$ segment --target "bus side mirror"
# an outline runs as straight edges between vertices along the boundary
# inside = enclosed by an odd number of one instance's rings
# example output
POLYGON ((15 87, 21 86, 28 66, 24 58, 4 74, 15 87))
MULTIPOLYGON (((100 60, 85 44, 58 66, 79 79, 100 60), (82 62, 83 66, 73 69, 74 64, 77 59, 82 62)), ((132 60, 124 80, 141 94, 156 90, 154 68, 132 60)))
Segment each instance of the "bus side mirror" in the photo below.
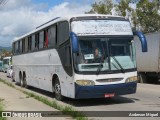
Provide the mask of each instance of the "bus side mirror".
POLYGON ((79 51, 79 44, 78 39, 75 33, 73 32, 71 32, 70 35, 72 47, 72 52, 74 53, 78 53, 79 51))
POLYGON ((138 31, 136 31, 135 30, 134 35, 137 35, 138 36, 141 43, 142 48, 142 52, 147 52, 148 51, 147 48, 147 42, 145 36, 142 32, 138 31))

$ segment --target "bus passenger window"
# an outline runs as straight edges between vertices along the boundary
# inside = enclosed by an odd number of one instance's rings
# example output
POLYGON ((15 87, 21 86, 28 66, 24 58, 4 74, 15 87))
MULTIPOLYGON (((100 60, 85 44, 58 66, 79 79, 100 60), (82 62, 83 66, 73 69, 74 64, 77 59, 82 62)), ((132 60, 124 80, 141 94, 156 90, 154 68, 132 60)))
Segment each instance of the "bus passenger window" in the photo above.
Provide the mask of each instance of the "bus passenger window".
POLYGON ((18 41, 18 54, 20 54, 20 41, 18 41))
POLYGON ((19 53, 18 46, 18 42, 16 42, 15 45, 15 54, 18 54, 19 53))
POLYGON ((22 53, 25 53, 25 39, 22 39, 22 53))
POLYGON ((32 35, 32 47, 31 48, 33 52, 35 49, 35 35, 32 35))
POLYGON ((35 37, 36 38, 35 41, 35 50, 38 50, 39 48, 39 33, 37 33, 35 37))
POLYGON ((39 43, 39 47, 40 49, 43 48, 44 44, 43 45, 44 41, 44 31, 42 31, 40 32, 39 43))
POLYGON ((50 48, 51 47, 55 47, 56 45, 56 26, 52 26, 52 27, 48 29, 48 47, 50 48))
POLYGON ((30 37, 28 37, 28 50, 30 53, 30 37))
POLYGON ((43 32, 45 32, 44 37, 44 48, 48 48, 48 29, 43 32))
POLYGON ((58 43, 59 45, 63 43, 68 40, 69 36, 69 23, 67 22, 60 22, 58 26, 58 43))
POLYGON ((21 55, 22 52, 22 40, 20 40, 20 48, 19 51, 21 55))
POLYGON ((13 47, 12 52, 13 50, 13 55, 15 55, 16 51, 15 46, 16 48, 16 43, 13 43, 12 49, 13 47))
POLYGON ((28 38, 26 36, 25 41, 25 52, 28 52, 28 38))

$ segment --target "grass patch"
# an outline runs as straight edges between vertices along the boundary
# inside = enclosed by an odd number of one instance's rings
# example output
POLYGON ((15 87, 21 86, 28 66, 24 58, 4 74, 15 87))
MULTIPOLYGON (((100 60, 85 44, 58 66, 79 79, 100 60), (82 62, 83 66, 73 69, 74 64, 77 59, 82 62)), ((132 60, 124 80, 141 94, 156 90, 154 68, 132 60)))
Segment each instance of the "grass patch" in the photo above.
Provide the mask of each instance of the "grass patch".
MULTIPOLYGON (((4 111, 4 109, 3 109, 3 104, 2 104, 3 99, 0 98, 0 114, 1 114, 2 111, 4 111)), ((2 117, 0 117, 0 120, 7 120, 7 118, 2 118, 2 117)), ((0 115, 1 116, 1 115, 0 115)))
POLYGON ((81 112, 75 110, 70 106, 64 106, 60 105, 55 101, 51 101, 44 97, 37 95, 33 93, 22 90, 19 90, 30 97, 32 97, 37 100, 44 103, 45 104, 56 109, 60 111, 62 111, 63 114, 72 116, 74 118, 78 120, 88 120, 85 115, 81 112))
POLYGON ((63 110, 63 111, 64 114, 68 114, 72 116, 73 118, 77 118, 77 120, 88 120, 85 116, 84 118, 85 114, 84 113, 77 111, 76 111, 70 106, 65 106, 63 110))
POLYGON ((15 86, 11 83, 7 82, 4 80, 0 79, 0 83, 1 82, 13 88, 15 88, 15 86))
POLYGON ((60 105, 55 101, 51 101, 46 98, 35 94, 31 92, 28 92, 24 90, 20 89, 16 87, 11 83, 7 82, 4 80, 0 79, 0 83, 1 82, 7 85, 20 91, 27 95, 27 97, 32 97, 37 100, 47 105, 56 109, 60 111, 65 115, 69 115, 76 119, 77 120, 88 120, 88 119, 82 112, 76 111, 73 107, 69 106, 64 106, 60 105))

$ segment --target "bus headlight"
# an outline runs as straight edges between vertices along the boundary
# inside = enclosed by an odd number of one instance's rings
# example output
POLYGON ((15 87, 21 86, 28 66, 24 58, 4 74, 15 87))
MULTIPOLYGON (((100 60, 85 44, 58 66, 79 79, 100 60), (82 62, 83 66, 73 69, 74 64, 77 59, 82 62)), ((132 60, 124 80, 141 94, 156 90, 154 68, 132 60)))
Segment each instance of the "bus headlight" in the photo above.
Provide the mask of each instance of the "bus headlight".
POLYGON ((76 82, 78 85, 85 86, 94 86, 95 84, 95 82, 91 80, 76 80, 76 82))
POLYGON ((131 82, 136 82, 138 80, 137 76, 132 76, 134 77, 130 77, 126 79, 126 83, 131 82))

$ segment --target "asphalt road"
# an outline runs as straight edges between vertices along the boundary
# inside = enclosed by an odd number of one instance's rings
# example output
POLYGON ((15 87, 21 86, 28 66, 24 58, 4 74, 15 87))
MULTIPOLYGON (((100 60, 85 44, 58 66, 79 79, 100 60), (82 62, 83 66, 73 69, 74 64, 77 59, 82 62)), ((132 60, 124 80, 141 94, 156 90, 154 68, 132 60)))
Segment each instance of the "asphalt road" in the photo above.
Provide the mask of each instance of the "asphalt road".
MULTIPOLYGON (((97 114, 102 114, 99 111, 159 111, 159 115, 160 113, 160 84, 138 84, 137 90, 136 94, 127 95, 115 97, 110 99, 97 99, 79 100, 67 99, 67 100, 62 102, 58 101, 56 101, 60 104, 65 105, 69 105, 76 109, 76 110, 83 111, 97 111, 99 112, 92 112, 91 119, 99 119, 99 120, 103 119, 112 120, 116 118, 114 117, 92 117, 97 114)), ((50 100, 55 100, 53 94, 45 91, 34 88, 30 88, 32 89, 25 89, 28 91, 33 92, 39 95, 46 97, 50 100)), ((139 119, 146 120, 159 120, 159 118, 155 117, 156 118, 144 117, 129 117, 131 118, 125 117, 121 117, 117 119, 120 120, 129 120, 127 119, 135 120, 139 119)), ((4 79, 10 82, 11 82, 11 79, 6 77, 6 74, 2 73, 0 73, 0 78, 4 79)), ((114 113, 111 114, 117 114, 116 112, 114 113)), ((103 113, 106 114, 108 113, 103 113)))

